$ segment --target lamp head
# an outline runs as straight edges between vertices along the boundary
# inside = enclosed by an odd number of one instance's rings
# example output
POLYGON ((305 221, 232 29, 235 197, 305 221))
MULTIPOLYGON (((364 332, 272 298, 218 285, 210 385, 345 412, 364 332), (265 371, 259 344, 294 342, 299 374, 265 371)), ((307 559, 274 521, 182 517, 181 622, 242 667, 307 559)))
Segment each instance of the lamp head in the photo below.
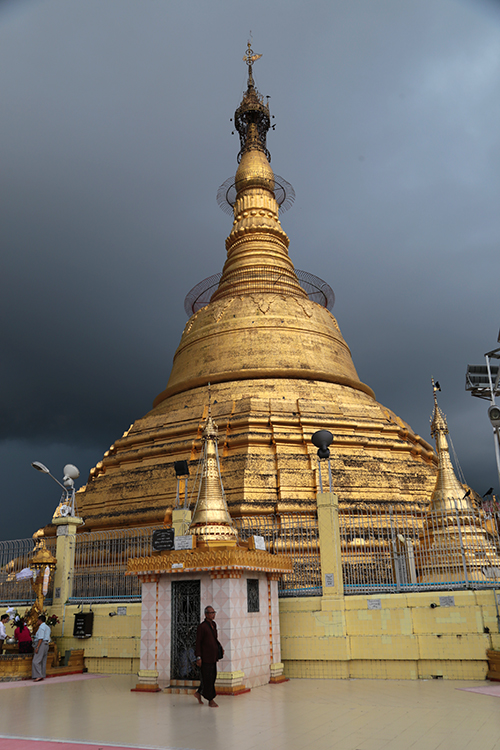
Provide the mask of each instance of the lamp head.
POLYGON ((492 425, 495 429, 500 427, 500 408, 495 404, 490 406, 488 410, 488 414, 490 421, 492 425))
POLYGON ((49 474, 50 472, 48 468, 43 464, 40 462, 36 461, 31 464, 33 468, 41 472, 49 474))
POLYGON ((332 433, 326 430, 319 430, 312 435, 312 441, 314 445, 318 448, 317 454, 320 459, 328 459, 330 456, 330 452, 328 447, 333 441, 333 437, 332 433))
POLYGON ((73 480, 77 480, 80 475, 79 469, 75 466, 70 464, 68 464, 64 466, 63 470, 63 474, 67 477, 73 480))

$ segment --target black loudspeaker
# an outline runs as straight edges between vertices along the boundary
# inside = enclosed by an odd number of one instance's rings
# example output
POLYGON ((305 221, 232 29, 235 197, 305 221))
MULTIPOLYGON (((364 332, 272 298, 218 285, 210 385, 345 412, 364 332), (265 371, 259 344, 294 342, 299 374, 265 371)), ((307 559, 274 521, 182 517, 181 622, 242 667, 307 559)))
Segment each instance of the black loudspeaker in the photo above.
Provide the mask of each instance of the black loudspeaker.
POLYGON ((174 467, 175 473, 177 477, 183 477, 189 475, 189 471, 188 462, 185 460, 179 461, 174 462, 174 467))
POLYGON ((330 452, 328 447, 333 441, 333 437, 332 433, 326 430, 319 430, 312 435, 312 441, 314 445, 318 448, 317 454, 320 459, 328 459, 330 456, 330 452))

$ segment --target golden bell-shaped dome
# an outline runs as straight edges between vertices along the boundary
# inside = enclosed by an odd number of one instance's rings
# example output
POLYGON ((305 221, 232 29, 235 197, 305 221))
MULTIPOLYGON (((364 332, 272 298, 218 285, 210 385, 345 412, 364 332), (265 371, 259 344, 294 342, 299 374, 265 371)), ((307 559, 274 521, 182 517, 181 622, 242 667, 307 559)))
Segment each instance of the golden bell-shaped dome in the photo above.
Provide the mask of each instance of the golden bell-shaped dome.
POLYGON ((288 252, 289 240, 280 223, 279 182, 272 172, 266 138, 270 125, 269 107, 255 87, 251 67, 258 57, 249 49, 245 58, 249 68, 247 88, 233 118, 240 138, 239 164, 234 180, 233 223, 226 241, 227 256, 220 281, 208 304, 192 314, 185 327, 165 390, 156 397, 152 411, 137 420, 123 436, 114 443, 90 475, 86 488, 78 493, 78 504, 89 528, 157 523, 176 502, 175 460, 197 461, 202 450, 207 450, 207 473, 191 530, 219 524, 233 538, 226 523, 225 499, 232 515, 315 513, 318 484, 316 454, 310 435, 323 427, 335 435, 331 449, 334 484, 341 500, 364 507, 389 502, 417 508, 428 502, 435 484, 437 458, 431 446, 398 417, 376 401, 372 389, 360 381, 348 347, 330 310, 309 298, 298 279, 288 252), (205 441, 200 421, 206 418, 206 387, 210 381, 213 398, 213 413, 220 427, 219 447, 226 496, 218 495, 212 440, 205 441))

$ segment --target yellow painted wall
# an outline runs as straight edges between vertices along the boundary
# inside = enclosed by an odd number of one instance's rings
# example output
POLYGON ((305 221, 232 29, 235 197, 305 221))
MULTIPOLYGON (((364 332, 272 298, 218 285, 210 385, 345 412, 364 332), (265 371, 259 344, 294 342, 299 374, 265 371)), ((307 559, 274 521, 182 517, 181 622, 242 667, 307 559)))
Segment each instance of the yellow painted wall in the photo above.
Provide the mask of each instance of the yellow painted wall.
POLYGON ((404 594, 317 597, 280 600, 282 659, 287 677, 406 679, 430 678, 465 679, 484 679, 487 671, 486 650, 490 648, 500 649, 494 591, 427 592, 404 594), (455 606, 431 608, 432 603, 439 604, 439 596, 454 596, 455 606), (380 599, 381 609, 368 609, 368 599, 380 599), (484 632, 485 626, 491 630, 490 635, 484 632))
MULTIPOLYGON (((280 599, 281 647, 286 676, 301 678, 345 678, 412 679, 439 677, 450 679, 484 679, 487 671, 486 650, 492 647, 500 650, 500 644, 493 591, 456 591, 345 597, 335 596, 280 599), (455 607, 430 607, 430 603, 439 603, 439 596, 454 596, 455 607), (380 599, 382 609, 368 610, 367 599, 380 599), (491 635, 483 633, 486 625, 491 631, 491 635)), ((89 640, 72 638, 74 614, 81 609, 73 604, 65 607, 51 607, 50 611, 65 619, 63 636, 62 622, 52 630, 61 654, 67 649, 85 648, 85 664, 89 671, 99 673, 137 673, 140 667, 141 603, 95 604, 93 635, 89 640), (109 612, 117 612, 117 606, 126 606, 127 615, 110 617, 109 612)))
MULTIPOLYGON (((80 607, 73 605, 50 607, 50 613, 58 616, 62 622, 51 630, 61 655, 68 649, 85 649, 85 665, 90 672, 108 674, 124 674, 137 673, 140 667, 141 603, 108 604, 92 605, 94 616, 92 637, 83 639, 73 637, 74 614, 81 611, 80 607), (126 615, 110 616, 109 612, 116 612, 118 606, 126 608, 126 615)), ((88 612, 90 608, 86 604, 83 611, 88 612)))

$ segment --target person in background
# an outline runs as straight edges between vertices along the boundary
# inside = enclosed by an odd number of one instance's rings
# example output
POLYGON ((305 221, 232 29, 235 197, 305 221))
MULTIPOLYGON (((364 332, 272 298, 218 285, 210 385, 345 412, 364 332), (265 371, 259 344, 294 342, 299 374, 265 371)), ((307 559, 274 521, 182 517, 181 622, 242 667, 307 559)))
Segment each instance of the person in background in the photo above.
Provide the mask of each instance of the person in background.
POLYGON ((212 606, 205 607, 205 620, 198 626, 195 651, 196 657, 196 663, 201 671, 201 680, 200 685, 195 694, 199 704, 203 704, 201 695, 207 700, 209 707, 219 707, 214 699, 216 695, 215 684, 217 673, 217 661, 223 657, 224 652, 222 647, 218 640, 217 633, 217 627, 215 623, 215 611, 212 606))
POLYGON ((0 655, 3 651, 3 646, 4 642, 7 637, 6 631, 5 627, 10 618, 8 614, 2 614, 0 620, 0 655))
POLYGON ((32 653, 33 650, 32 645, 32 641, 31 634, 23 619, 18 621, 18 626, 15 628, 14 635, 15 640, 18 642, 18 647, 19 653, 32 653))
POLYGON ((46 665, 49 646, 51 635, 51 631, 49 627, 46 623, 46 618, 43 614, 38 617, 38 628, 34 636, 35 645, 32 663, 32 679, 37 682, 43 680, 46 675, 46 665))

